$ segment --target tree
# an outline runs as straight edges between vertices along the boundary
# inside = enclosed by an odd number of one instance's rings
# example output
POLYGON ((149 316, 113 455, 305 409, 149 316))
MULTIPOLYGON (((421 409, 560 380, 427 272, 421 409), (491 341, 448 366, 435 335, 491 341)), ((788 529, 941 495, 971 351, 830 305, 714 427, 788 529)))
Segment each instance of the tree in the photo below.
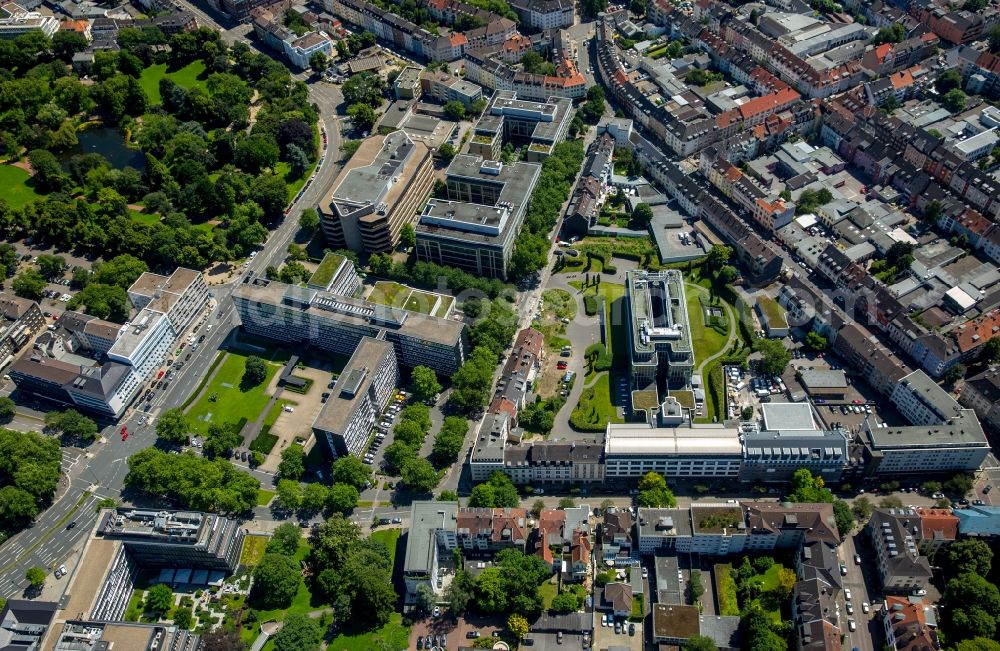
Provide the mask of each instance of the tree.
POLYGON ((254 584, 251 595, 254 602, 267 609, 286 608, 297 592, 302 579, 300 569, 294 559, 286 555, 270 553, 265 553, 253 573, 254 584))
POLYGON ((951 613, 946 629, 953 640, 973 637, 996 638, 997 616, 1000 612, 1000 590, 985 577, 970 573, 965 573, 951 579, 947 582, 942 599, 951 613))
POLYGON ((352 455, 347 455, 337 459, 333 464, 332 469, 332 478, 335 483, 341 483, 350 485, 360 490, 364 488, 370 482, 372 474, 372 470, 370 466, 366 465, 359 459, 352 455))
POLYGON ((281 479, 276 483, 277 501, 277 505, 280 509, 292 511, 297 509, 301 506, 302 500, 302 488, 298 481, 290 479, 281 479))
POLYGON ((397 439, 386 448, 383 458, 388 466, 389 473, 397 473, 401 472, 402 468, 409 459, 413 458, 416 453, 413 447, 405 442, 397 439))
POLYGON ((47 575, 43 568, 37 566, 33 566, 28 568, 25 574, 25 578, 29 583, 30 587, 35 590, 39 590, 44 586, 47 575))
POLYGON ((310 57, 309 62, 310 68, 317 73, 325 72, 329 66, 329 60, 325 54, 321 52, 316 52, 310 57))
POLYGON ((182 408, 177 406, 162 413, 156 423, 156 432, 158 437, 171 442, 180 443, 187 439, 188 424, 182 408))
POLYGON ((0 423, 6 423, 11 421, 15 415, 16 411, 16 404, 12 399, 6 396, 0 397, 0 423))
POLYGON ((727 246, 719 244, 714 244, 711 248, 708 254, 707 262, 710 268, 714 269, 718 269, 727 264, 732 254, 732 249, 727 246))
POLYGON ((352 120, 355 129, 362 131, 371 131, 377 121, 378 115, 371 105, 365 102, 357 102, 349 106, 347 110, 347 114, 352 120))
POLYGON ((862 496, 854 500, 852 510, 858 521, 866 521, 871 515, 873 511, 873 507, 870 501, 867 497, 862 496))
POLYGON ((833 506, 835 521, 839 532, 842 538, 846 537, 853 528, 855 521, 854 515, 849 504, 843 500, 838 499, 833 501, 833 506))
POLYGON ((440 431, 434 439, 432 454, 435 460, 442 464, 449 464, 456 461, 464 443, 468 428, 468 423, 464 418, 453 416, 447 416, 440 431))
POLYGON ((637 503, 641 506, 645 507, 662 508, 667 507, 672 508, 676 507, 677 502, 674 495, 667 486, 665 478, 660 474, 653 472, 648 472, 640 480, 638 484, 638 492, 637 503))
POLYGON ((947 385, 954 385, 959 380, 965 377, 967 370, 966 366, 961 363, 957 363, 946 370, 941 376, 941 381, 947 385))
POLYGON ((318 231, 321 223, 319 215, 315 208, 310 207, 302 210, 299 219, 299 227, 308 235, 313 235, 318 231))
POLYGON ((33 174, 33 180, 38 191, 45 193, 62 191, 69 182, 69 179, 55 155, 44 149, 34 149, 28 153, 28 158, 33 174))
POLYGON ((145 611, 150 612, 164 614, 168 612, 174 604, 174 594, 168 585, 160 583, 153 586, 146 592, 145 599, 145 611))
POLYGON ((453 100, 446 103, 443 108, 443 112, 446 118, 453 121, 460 121, 464 119, 466 110, 464 104, 457 100, 453 100))
POLYGON ((971 639, 959 641, 953 647, 954 651, 1000 651, 1000 643, 992 639, 984 637, 976 637, 971 639))
POLYGON ((30 268, 17 275, 11 283, 11 287, 16 295, 22 298, 38 301, 43 297, 47 281, 37 270, 30 268))
POLYGON ((73 55, 86 49, 88 45, 88 40, 84 35, 72 30, 60 30, 51 36, 51 47, 53 55, 65 63, 70 63, 73 57, 73 55))
POLYGON ((326 506, 328 495, 328 490, 326 486, 317 482, 313 482, 304 486, 301 509, 308 513, 314 513, 319 511, 326 506))
POLYGON ((954 113, 962 111, 966 108, 967 100, 966 94, 958 87, 947 92, 942 98, 942 105, 950 111, 954 113))
POLYGON ((564 614, 573 612, 577 610, 579 606, 579 601, 575 593, 568 591, 563 591, 556 595, 551 602, 551 611, 557 614, 564 614))
POLYGON ((358 103, 365 103, 374 108, 380 106, 387 86, 381 76, 367 72, 363 72, 353 76, 344 83, 341 89, 346 103, 350 105, 358 103))
POLYGON ((441 391, 441 386, 434 371, 426 366, 419 365, 414 368, 411 375, 411 388, 416 399, 421 402, 429 401, 441 391))
POLYGON ((424 613, 431 613, 436 603, 436 596, 429 583, 419 583, 415 591, 415 605, 418 611, 424 613))
POLYGON ((174 624, 183 630, 190 630, 194 621, 193 615, 191 607, 179 607, 174 611, 172 619, 174 624))
POLYGON ((82 309, 92 316, 122 324, 130 317, 131 305, 125 290, 121 286, 92 282, 86 285, 81 292, 75 295, 67 304, 68 309, 82 309))
POLYGON ((515 613, 509 616, 507 623, 508 628, 513 636, 514 635, 518 641, 522 639, 528 634, 529 626, 527 619, 523 616, 515 613))
POLYGON ((753 344, 754 350, 762 354, 762 358, 759 363, 761 372, 767 375, 777 376, 781 374, 788 365, 792 358, 792 354, 786 349, 780 340, 760 338, 755 340, 753 344))
POLYGON ((301 445, 291 445, 281 451, 281 463, 278 464, 278 473, 283 477, 290 479, 299 479, 306 471, 306 454, 301 445))
POLYGON ((828 342, 826 338, 811 330, 806 337, 806 345, 814 351, 821 352, 825 350, 828 342))
POLYGON ((1000 25, 994 25, 988 33, 989 41, 989 48, 990 52, 995 54, 1000 51, 1000 25))
POLYGON ((93 275, 92 282, 108 285, 115 285, 127 289, 144 273, 150 270, 148 265, 141 260, 131 255, 123 254, 113 258, 96 266, 93 275))
POLYGON ((970 475, 966 473, 958 473, 948 480, 942 483, 942 487, 945 493, 959 497, 963 496, 971 491, 974 484, 974 478, 970 475))
POLYGON ((468 506, 473 507, 504 507, 513 508, 519 506, 520 500, 516 488, 507 476, 501 472, 496 471, 487 482, 474 487, 470 495, 468 506))
POLYGON ((438 153, 444 163, 450 163, 457 153, 456 148, 450 143, 446 142, 439 145, 438 153))
POLYGON ((682 648, 685 651, 717 651, 717 647, 713 639, 706 636, 697 635, 687 639, 682 648))
POLYGON ((416 238, 415 229, 411 223, 405 223, 400 230, 400 242, 405 248, 409 249, 415 246, 416 238))
POLYGON ((989 573, 993 557, 993 552, 985 542, 975 539, 966 539, 951 543, 944 550, 944 564, 948 571, 949 575, 954 576, 967 573, 985 576, 989 573))
POLYGON ((267 378, 267 366, 265 361, 259 357, 255 356, 248 356, 245 361, 244 372, 242 377, 241 384, 247 387, 253 387, 262 383, 267 378))
POLYGON ((439 480, 438 474, 430 462, 424 459, 414 458, 404 464, 401 475, 404 483, 409 490, 419 493, 427 493, 433 490, 436 486, 439 480))
POLYGON ((95 421, 73 409, 68 409, 62 412, 50 412, 46 414, 45 419, 46 429, 57 432, 70 438, 82 441, 90 441, 96 438, 98 433, 98 428, 95 421))
POLYGON ((296 553, 302 536, 301 531, 301 527, 293 523, 284 523, 275 528, 270 539, 267 544, 265 552, 292 556, 296 553))
POLYGON ((794 472, 791 482, 792 492, 787 496, 788 501, 801 503, 816 502, 831 503, 835 500, 830 490, 825 488, 823 478, 819 476, 813 476, 809 469, 801 468, 794 472))
POLYGON ((322 630, 318 621, 306 614, 292 614, 285 619, 282 629, 274 637, 274 651, 318 651, 322 630))
POLYGON ((339 513, 348 513, 357 507, 360 495, 357 488, 351 484, 341 483, 334 483, 329 489, 327 493, 327 506, 331 511, 339 513))
POLYGON ((209 427, 208 432, 204 440, 203 448, 206 454, 210 457, 220 456, 227 457, 231 455, 233 449, 237 447, 242 443, 242 439, 235 423, 212 423, 209 427))
POLYGON ((905 29, 901 23, 893 23, 890 27, 881 29, 871 41, 872 46, 876 46, 888 43, 900 43, 905 37, 905 29))
POLYGON ((256 504, 260 483, 247 473, 239 470, 224 458, 211 460, 191 453, 173 455, 151 446, 134 454, 128 460, 129 472, 125 479, 126 486, 152 497, 175 501, 179 507, 195 510, 213 510, 225 513, 244 513, 256 504))
POLYGON ((651 220, 653 216, 652 208, 647 203, 639 203, 634 210, 632 216, 635 221, 642 224, 648 224, 651 220))
POLYGON ((45 278, 50 279, 61 277, 66 267, 65 259, 61 256, 55 255, 47 255, 43 254, 38 256, 36 262, 40 272, 45 278))

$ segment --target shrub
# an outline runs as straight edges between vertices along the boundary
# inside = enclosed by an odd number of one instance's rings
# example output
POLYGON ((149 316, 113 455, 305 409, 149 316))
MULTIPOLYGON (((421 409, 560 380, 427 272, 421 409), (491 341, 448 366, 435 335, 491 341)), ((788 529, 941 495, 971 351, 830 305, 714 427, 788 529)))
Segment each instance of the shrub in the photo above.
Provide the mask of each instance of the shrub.
POLYGON ((584 307, 586 315, 593 316, 597 314, 600 304, 598 297, 595 295, 586 295, 584 298, 584 307))
POLYGON ((602 271, 606 274, 612 275, 617 273, 617 266, 610 264, 605 264, 602 271))

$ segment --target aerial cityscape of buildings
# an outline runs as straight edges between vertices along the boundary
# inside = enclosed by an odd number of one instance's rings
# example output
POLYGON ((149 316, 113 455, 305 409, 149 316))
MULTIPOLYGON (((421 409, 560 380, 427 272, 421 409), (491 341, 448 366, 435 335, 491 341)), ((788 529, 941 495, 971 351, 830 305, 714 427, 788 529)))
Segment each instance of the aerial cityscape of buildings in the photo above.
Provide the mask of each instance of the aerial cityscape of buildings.
POLYGON ((13 0, 0 6, 0 144, 5 152, 0 284, 0 649, 183 651, 346 648, 456 649, 513 648, 925 651, 986 649, 1000 634, 995 560, 1000 550, 1000 465, 993 450, 1000 426, 1000 6, 995 0, 797 1, 652 0, 630 3, 504 0, 134 0, 112 6, 91 0, 13 0))

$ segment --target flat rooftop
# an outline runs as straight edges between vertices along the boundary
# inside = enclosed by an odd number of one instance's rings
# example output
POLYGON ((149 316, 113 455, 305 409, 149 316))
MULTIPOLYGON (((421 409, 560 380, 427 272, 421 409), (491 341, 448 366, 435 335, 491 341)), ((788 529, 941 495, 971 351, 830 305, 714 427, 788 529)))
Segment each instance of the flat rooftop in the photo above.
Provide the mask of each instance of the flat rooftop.
POLYGON ((978 419, 971 409, 962 409, 960 415, 941 425, 918 425, 899 427, 877 428, 868 428, 867 435, 873 448, 879 450, 898 448, 914 449, 925 448, 965 447, 988 448, 989 444, 978 419))
POLYGON ((632 456, 676 456, 689 455, 700 456, 711 455, 740 457, 742 451, 739 429, 717 425, 693 425, 689 427, 665 428, 654 428, 648 425, 616 424, 609 424, 605 441, 605 455, 632 456))
POLYGON ((407 177, 413 174, 413 165, 424 157, 420 153, 426 154, 426 146, 421 143, 414 143, 404 131, 395 131, 385 136, 374 135, 366 139, 347 163, 320 204, 333 207, 340 215, 349 214, 364 206, 376 207, 384 203, 390 206, 396 202, 407 185, 407 177))
POLYGON ((761 408, 765 430, 815 430, 816 426, 809 403, 762 403, 761 408))
POLYGON ((313 428, 326 432, 343 433, 352 419, 355 411, 360 403, 359 398, 366 394, 375 376, 375 371, 386 356, 394 354, 392 344, 386 341, 365 337, 361 341, 348 362, 328 400, 322 407, 313 424, 313 428))
POLYGON ((158 542, 174 544, 196 544, 204 533, 215 527, 218 516, 212 514, 184 511, 164 511, 122 508, 115 510, 107 510, 102 513, 95 531, 97 535, 133 542, 158 542))
POLYGON ((115 354, 125 357, 131 356, 140 344, 159 324, 163 320, 167 318, 164 313, 147 307, 142 309, 134 318, 127 328, 123 328, 119 337, 110 349, 108 354, 115 354))
POLYGON ((264 306, 293 306, 305 312, 320 313, 326 318, 352 324, 362 324, 374 329, 387 328, 405 335, 427 341, 452 346, 461 338, 464 327, 464 323, 451 319, 439 318, 394 308, 363 300, 339 295, 331 292, 302 288, 264 279, 256 278, 240 284, 233 291, 233 298, 264 306))
POLYGON ((653 351, 657 345, 668 344, 674 353, 692 351, 689 320, 682 275, 676 269, 657 272, 628 272, 627 278, 633 337, 632 345, 634 350, 653 351))
POLYGON ((404 566, 404 575, 429 573, 433 564, 434 545, 436 544, 436 531, 440 530, 457 531, 456 519, 459 507, 457 502, 431 501, 413 501, 411 508, 411 515, 404 566))

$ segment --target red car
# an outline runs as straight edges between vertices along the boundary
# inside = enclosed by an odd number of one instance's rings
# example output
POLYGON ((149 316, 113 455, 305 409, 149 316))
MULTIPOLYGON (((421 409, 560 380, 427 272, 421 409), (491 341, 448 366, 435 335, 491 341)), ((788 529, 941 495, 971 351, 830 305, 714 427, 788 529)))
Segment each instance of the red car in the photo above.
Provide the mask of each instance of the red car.
POLYGON ((567 367, 567 363, 565 362, 559 362, 557 365, 557 369, 561 369, 560 370, 568 368, 567 367))

